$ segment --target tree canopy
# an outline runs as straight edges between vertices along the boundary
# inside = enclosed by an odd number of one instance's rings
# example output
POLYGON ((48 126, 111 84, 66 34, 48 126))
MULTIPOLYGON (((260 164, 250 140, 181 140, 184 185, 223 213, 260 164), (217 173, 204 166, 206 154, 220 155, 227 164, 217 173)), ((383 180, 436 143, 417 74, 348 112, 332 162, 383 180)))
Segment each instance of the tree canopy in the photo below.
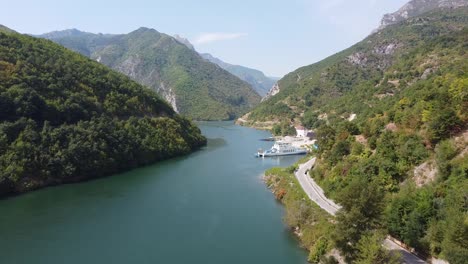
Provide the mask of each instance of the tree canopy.
POLYGON ((176 114, 172 108, 154 92, 140 85, 121 74, 115 72, 98 63, 66 49, 50 41, 10 32, 0 32, 0 196, 34 189, 49 185, 100 177, 175 156, 185 154, 205 144, 206 140, 194 124, 176 114))

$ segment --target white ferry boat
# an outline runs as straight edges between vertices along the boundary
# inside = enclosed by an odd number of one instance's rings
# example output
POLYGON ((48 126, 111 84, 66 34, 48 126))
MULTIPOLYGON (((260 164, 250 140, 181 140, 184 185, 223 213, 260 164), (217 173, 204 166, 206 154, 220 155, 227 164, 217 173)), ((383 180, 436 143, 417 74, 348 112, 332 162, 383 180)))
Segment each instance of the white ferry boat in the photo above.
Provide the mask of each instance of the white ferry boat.
POLYGON ((291 155, 306 154, 307 150, 304 148, 299 148, 294 146, 290 143, 285 142, 277 141, 270 150, 268 150, 264 151, 260 149, 255 156, 260 157, 267 157, 278 156, 291 155))

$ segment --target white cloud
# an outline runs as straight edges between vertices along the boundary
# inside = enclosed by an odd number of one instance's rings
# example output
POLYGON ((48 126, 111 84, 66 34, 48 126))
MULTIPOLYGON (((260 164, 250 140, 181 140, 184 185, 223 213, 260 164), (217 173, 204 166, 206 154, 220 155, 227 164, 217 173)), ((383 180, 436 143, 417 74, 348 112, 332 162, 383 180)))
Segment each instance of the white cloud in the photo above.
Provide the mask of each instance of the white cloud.
POLYGON ((218 41, 229 40, 237 39, 249 35, 246 33, 204 33, 200 35, 194 40, 195 45, 196 44, 205 44, 214 42, 218 41))

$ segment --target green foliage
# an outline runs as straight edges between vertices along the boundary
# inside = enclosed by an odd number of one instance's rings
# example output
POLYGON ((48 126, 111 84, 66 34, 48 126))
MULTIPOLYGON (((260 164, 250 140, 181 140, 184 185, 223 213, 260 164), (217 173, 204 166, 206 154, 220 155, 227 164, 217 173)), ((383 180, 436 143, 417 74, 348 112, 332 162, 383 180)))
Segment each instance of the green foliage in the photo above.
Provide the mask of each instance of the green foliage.
POLYGON ((309 260, 314 263, 324 260, 324 254, 330 250, 332 246, 330 236, 333 226, 330 220, 330 216, 309 199, 298 182, 294 175, 295 166, 286 169, 278 168, 273 168, 265 172, 266 183, 273 192, 278 200, 284 204, 286 211, 284 219, 287 225, 297 232, 301 233, 300 238, 302 245, 310 251, 309 260))
POLYGON ((434 142, 438 142, 443 139, 448 138, 452 136, 461 131, 462 126, 462 122, 454 110, 449 108, 445 108, 437 111, 430 119, 428 126, 430 129, 430 139, 434 142))
POLYGON ((457 151, 451 140, 446 140, 442 141, 436 146, 435 151, 436 163, 437 161, 439 177, 443 178, 441 179, 446 179, 450 174, 451 170, 451 166, 450 161, 454 158, 457 153, 457 151))
POLYGON ((331 151, 328 159, 331 165, 335 164, 345 156, 349 154, 350 154, 350 143, 347 141, 338 141, 333 147, 331 151))
POLYGON ((388 225, 388 229, 391 235, 400 238, 403 242, 416 248, 421 251, 426 246, 422 244, 428 224, 428 220, 435 216, 435 212, 433 204, 434 196, 433 191, 429 189, 424 189, 424 191, 417 191, 413 185, 406 185, 399 193, 394 195, 391 200, 386 209, 386 216, 388 225))
POLYGON ((202 58, 197 52, 188 48, 168 35, 160 33, 153 29, 141 28, 128 34, 118 35, 109 35, 85 33, 64 36, 59 34, 43 36, 93 59, 98 59, 101 63, 129 76, 141 84, 149 87, 162 95, 174 95, 177 109, 181 114, 196 120, 230 120, 240 116, 249 110, 260 101, 260 97, 247 83, 232 75, 226 71, 202 58))
POLYGON ((468 257, 468 225, 467 216, 468 206, 467 202, 468 192, 468 155, 463 157, 455 158, 450 161, 451 171, 447 178, 443 181, 436 185, 433 202, 435 206, 435 216, 431 219, 425 240, 428 248, 433 254, 438 254, 451 263, 464 263, 468 257))
MULTIPOLYGON (((307 128, 317 128, 323 125, 323 121, 318 119, 319 114, 327 113, 329 125, 334 120, 342 119, 353 113, 357 114, 357 119, 347 124, 357 124, 356 128, 350 130, 351 134, 362 132, 368 139, 379 135, 387 123, 392 122, 409 129, 423 131, 422 136, 434 145, 439 141, 454 135, 464 128, 468 120, 468 98, 466 94, 466 84, 468 68, 468 53, 465 52, 468 32, 467 26, 468 8, 459 8, 455 10, 441 10, 427 14, 421 19, 411 19, 406 22, 386 28, 377 34, 373 34, 361 42, 318 63, 303 67, 287 75, 279 81, 280 92, 262 103, 251 112, 249 121, 289 120, 302 121, 307 128), (392 45, 397 48, 389 53, 383 51, 392 45)), ((372 145, 376 142, 371 139, 372 145)))
POLYGON ((323 125, 324 121, 319 119, 319 115, 317 112, 311 111, 310 110, 305 112, 301 120, 301 122, 305 127, 309 129, 321 127, 319 126, 323 125))
MULTIPOLYGON (((270 116, 274 116, 276 120, 276 118, 280 118, 284 120, 288 120, 294 117, 295 116, 291 108, 286 104, 282 102, 278 103, 273 105, 263 104, 258 107, 262 108, 262 111, 269 114, 266 115, 270 116)), ((264 120, 260 114, 259 116, 255 110, 254 112, 253 112, 249 115, 249 119, 255 119, 264 120)))
POLYGON ((326 254, 329 247, 329 242, 327 238, 323 237, 319 239, 310 250, 308 261, 312 263, 320 263, 321 260, 325 254, 326 254))
POLYGON ((275 124, 272 128, 272 134, 276 136, 294 136, 296 135, 296 131, 294 127, 289 122, 283 121, 283 122, 275 124))
MULTIPOLYGON (((468 128, 468 104, 467 91, 468 55, 466 51, 468 40, 468 8, 446 9, 437 10, 392 26, 370 36, 363 41, 318 63, 298 69, 279 81, 280 93, 260 104, 249 116, 251 122, 273 120, 302 121, 305 126, 316 129, 319 160, 310 174, 324 189, 326 195, 338 201, 343 207, 336 217, 336 227, 331 242, 342 251, 348 260, 363 263, 392 262, 391 256, 379 249, 377 230, 383 230, 424 254, 438 256, 452 263, 462 263, 468 259, 468 223, 467 219, 468 159, 466 152, 466 143, 463 139, 453 140, 468 128), (428 179, 424 186, 414 186, 415 167, 427 161, 429 165, 435 163, 438 170, 434 181, 428 179), (280 115, 271 110, 288 106, 289 111, 280 115), (346 119, 352 112, 358 117, 351 122, 346 119), (395 48, 392 52, 383 52, 391 43, 395 48)), ((314 252, 310 258, 317 260, 314 252)))
POLYGON ((14 33, 0 34, 0 147, 0 196, 35 189, 49 185, 100 177, 172 157, 185 154, 205 144, 206 140, 201 134, 199 129, 189 121, 175 114, 171 107, 153 92, 95 62, 48 41, 14 33))
POLYGON ((389 232, 411 246, 417 248, 421 253, 440 255, 451 263, 463 263, 462 259, 466 259, 468 255, 466 249, 468 238, 468 225, 466 221, 468 177, 468 156, 457 157, 458 152, 452 141, 444 140, 436 148, 436 160, 439 173, 437 181, 421 188, 416 188, 411 185, 406 185, 397 193, 392 195, 386 210, 387 225, 389 232))
POLYGON ((317 130, 316 137, 319 143, 319 153, 323 153, 328 150, 330 150, 333 146, 336 133, 335 129, 327 125, 323 125, 317 130))
POLYGON ((358 256, 355 262, 357 264, 375 264, 379 263, 386 264, 396 264, 401 263, 400 255, 396 253, 388 251, 381 246, 385 236, 377 232, 370 232, 363 236, 362 236, 357 245, 358 256))
POLYGON ((384 192, 379 186, 378 182, 374 181, 369 181, 365 175, 354 177, 349 184, 340 194, 337 201, 342 205, 342 209, 338 213, 336 218, 337 222, 333 238, 336 245, 349 261, 354 261, 358 255, 358 242, 369 232, 382 226, 381 218, 384 205, 383 201, 384 197, 384 192))

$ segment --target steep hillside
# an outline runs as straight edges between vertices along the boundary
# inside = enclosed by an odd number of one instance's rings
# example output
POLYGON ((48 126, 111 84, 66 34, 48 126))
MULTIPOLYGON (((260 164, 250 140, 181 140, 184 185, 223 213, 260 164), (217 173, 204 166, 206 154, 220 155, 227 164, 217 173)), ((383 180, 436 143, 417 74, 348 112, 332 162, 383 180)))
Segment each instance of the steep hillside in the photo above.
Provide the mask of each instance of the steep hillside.
POLYGON ((443 10, 421 17, 412 18, 399 24, 388 27, 377 33, 373 34, 357 44, 318 63, 300 68, 281 79, 278 83, 280 91, 274 96, 263 102, 250 113, 248 119, 251 125, 256 122, 269 121, 294 120, 299 123, 307 111, 306 117, 316 110, 318 115, 325 114, 336 116, 347 116, 353 113, 359 113, 358 120, 362 121, 373 114, 376 110, 376 106, 386 105, 398 99, 403 92, 417 88, 419 83, 424 83, 435 79, 449 69, 463 67, 464 49, 464 38, 467 24, 466 7, 454 10, 443 10))
POLYGON ((41 36, 52 40, 64 46, 80 53, 106 65, 155 90, 171 104, 177 112, 197 120, 221 120, 232 119, 247 111, 259 102, 260 97, 248 84, 224 70, 206 61, 195 52, 172 37, 158 32, 153 29, 141 28, 128 34, 118 35, 95 34, 82 32, 78 34, 72 30, 50 33, 41 36))
MULTIPOLYGON (((203 58, 219 66, 234 75, 245 81, 251 85, 259 95, 263 97, 266 96, 269 91, 273 86, 276 82, 277 79, 265 76, 265 74, 258 70, 238 65, 229 64, 219 59, 208 53, 199 53, 203 58)), ((174 35, 174 38, 181 43, 185 45, 190 49, 195 51, 194 47, 189 41, 189 40, 178 35, 174 35)))
POLYGON ((206 144, 206 140, 195 125, 176 114, 172 108, 154 92, 132 81, 127 77, 85 57, 47 40, 0 30, 0 196, 28 191, 46 186, 100 177, 172 157, 188 153, 206 144))
POLYGON ((202 57, 211 62, 216 64, 227 71, 245 81, 251 85, 257 92, 257 93, 263 97, 266 95, 276 82, 276 81, 271 78, 266 76, 263 72, 243 66, 230 64, 223 61, 207 53, 204 53, 199 55, 203 56, 202 57))
MULTIPOLYGON (((310 174, 324 189, 327 195, 343 206, 334 220, 333 232, 314 228, 303 236, 313 239, 306 241, 315 259, 321 259, 328 250, 337 248, 350 263, 385 263, 379 244, 387 233, 416 249, 422 256, 435 256, 453 263, 465 263, 468 258, 468 230, 466 198, 468 195, 468 75, 468 8, 440 9, 388 26, 352 47, 315 64, 301 68, 289 74, 279 81, 280 91, 243 118, 250 125, 272 124, 276 131, 286 130, 295 122, 315 130, 317 139, 317 162, 310 174), (326 234, 317 239, 309 233, 326 234)), ((305 202, 297 199, 290 215, 297 216, 295 227, 310 226, 313 217, 307 215, 305 202)), ((288 196, 283 189, 281 194, 288 196)))
MULTIPOLYGON (((263 97, 267 95, 267 94, 276 82, 277 79, 265 76, 265 74, 258 70, 238 65, 229 64, 219 59, 208 53, 199 53, 203 58, 215 64, 246 82, 250 84, 259 95, 263 97)), ((174 35, 174 38, 181 43, 187 46, 191 50, 195 51, 194 47, 189 40, 178 35, 174 35)))
POLYGON ((406 4, 397 11, 390 14, 386 14, 383 18, 379 29, 382 29, 389 25, 395 24, 405 20, 412 17, 418 16, 420 15, 438 8, 457 8, 465 6, 468 6, 468 1, 464 0, 412 0, 406 4))
POLYGON ((11 33, 16 33, 15 31, 5 26, 0 24, 0 32, 11 33))

